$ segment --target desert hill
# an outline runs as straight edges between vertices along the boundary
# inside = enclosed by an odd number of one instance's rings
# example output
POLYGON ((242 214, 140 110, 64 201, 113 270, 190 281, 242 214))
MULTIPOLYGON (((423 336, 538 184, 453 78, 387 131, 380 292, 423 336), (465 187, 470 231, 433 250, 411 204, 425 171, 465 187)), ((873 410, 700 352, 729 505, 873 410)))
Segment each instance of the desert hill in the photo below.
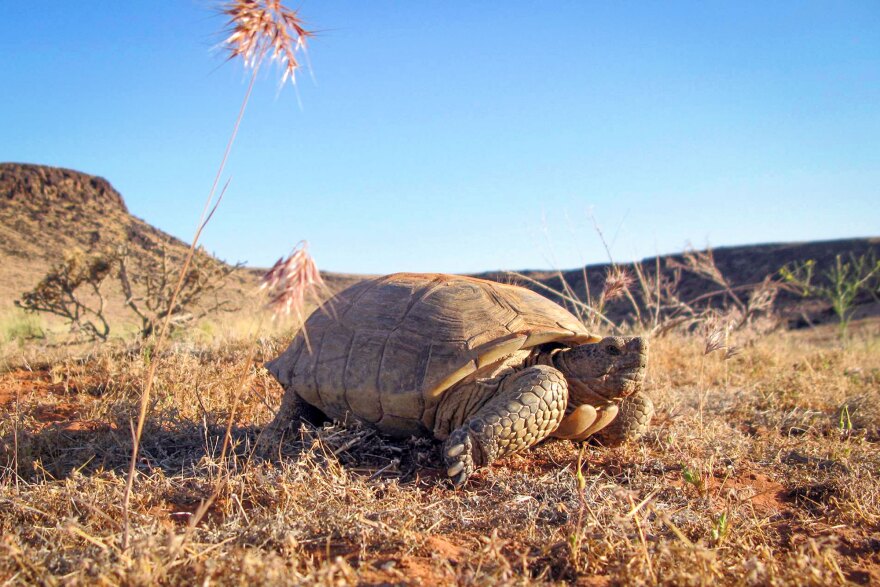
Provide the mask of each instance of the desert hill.
MULTIPOLYGON (((110 254, 123 246, 127 249, 129 262, 134 266, 166 259, 172 268, 180 265, 189 245, 130 214, 121 194, 105 179, 72 170, 31 164, 1 163, 0 168, 0 291, 0 316, 13 310, 15 300, 38 283, 53 265, 75 251, 91 254, 110 254)), ((105 286, 106 314, 113 324, 126 329, 137 324, 138 319, 124 304, 125 297, 118 282, 110 279, 105 286)), ((255 277, 247 271, 238 270, 231 275, 220 297, 233 303, 236 307, 244 305, 246 294, 256 283, 255 277)), ((52 318, 48 325, 62 324, 52 318)), ((137 295, 140 286, 134 283, 133 287, 137 295)))
MULTIPOLYGON (((768 275, 773 274, 786 264, 812 259, 821 267, 828 267, 837 255, 851 255, 860 256, 871 251, 880 252, 880 238, 856 238, 834 240, 786 243, 773 243, 713 248, 712 252, 716 266, 736 287, 760 282, 768 275)), ((584 285, 584 269, 589 277, 590 287, 595 291, 599 291, 606 272, 612 265, 602 264, 588 265, 583 269, 563 270, 562 274, 573 289, 583 291, 584 285)), ((686 296, 702 294, 701 280, 686 273, 682 279, 680 291, 686 296)), ((528 270, 519 272, 550 285, 559 284, 559 271, 528 270)), ((684 264, 683 254, 659 256, 662 267, 670 262, 684 264)), ((651 273, 657 258, 651 257, 639 262, 651 273)), ((501 277, 498 272, 488 272, 478 275, 488 279, 501 277)), ((620 263, 621 267, 632 268, 632 263, 620 263)))
POLYGON ((90 248, 106 243, 122 240, 139 232, 154 232, 159 238, 172 239, 130 215, 121 195, 105 179, 65 169, 13 163, 0 165, 0 251, 5 255, 24 258, 51 258, 64 249, 75 246, 90 248))
POLYGON ((9 163, 0 163, 0 256, 36 260, 54 260, 70 249, 97 250, 126 243, 135 255, 153 255, 164 245, 173 256, 181 255, 189 247, 185 243, 130 214, 122 197, 106 179, 71 170, 37 165, 9 163))
POLYGON ((24 291, 33 287, 53 263, 75 248, 89 252, 109 249, 125 243, 135 256, 157 255, 164 244, 170 257, 180 257, 188 246, 129 213, 122 197, 106 179, 71 170, 31 164, 1 163, 0 168, 0 260, 0 306, 7 307, 24 291))
MULTIPOLYGON (((149 257, 159 255, 164 247, 170 259, 181 259, 188 245, 129 213, 123 198, 106 179, 76 171, 33 164, 0 163, 0 312, 10 309, 14 300, 37 283, 53 263, 75 248, 86 252, 108 250, 125 243, 133 257, 149 257)), ((813 259, 820 269, 829 267, 836 256, 862 255, 871 252, 880 257, 880 237, 816 242, 767 244, 718 248, 713 251, 715 264, 733 288, 747 296, 749 288, 787 264, 813 259)), ((561 292, 566 286, 579 298, 599 295, 612 264, 596 264, 581 268, 559 271, 535 270, 519 272, 528 279, 522 279, 505 272, 486 272, 477 276, 502 281, 517 281, 554 298, 546 287, 561 292)), ((641 267, 650 279, 659 267, 663 279, 678 279, 677 292, 682 299, 690 300, 719 289, 717 283, 697 273, 675 269, 686 262, 682 254, 642 260, 641 267)), ((257 281, 263 270, 248 268, 236 272, 229 285, 228 296, 242 300, 257 281)), ((807 313, 819 318, 829 314, 827 305, 815 304, 804 306, 796 296, 782 294, 776 303, 794 312, 807 313)), ((337 291, 367 276, 333 273, 323 273, 331 291, 337 291)), ((624 319, 632 306, 619 301, 607 308, 612 319, 624 319)), ((633 263, 621 263, 621 267, 634 274, 633 263)))

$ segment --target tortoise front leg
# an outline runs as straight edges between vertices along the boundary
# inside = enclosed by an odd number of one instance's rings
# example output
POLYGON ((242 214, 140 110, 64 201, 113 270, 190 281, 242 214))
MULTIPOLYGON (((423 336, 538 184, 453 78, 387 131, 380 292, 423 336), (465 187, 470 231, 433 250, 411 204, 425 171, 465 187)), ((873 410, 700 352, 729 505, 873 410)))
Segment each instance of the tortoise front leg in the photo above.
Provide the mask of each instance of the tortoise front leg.
POLYGON ((490 463, 499 457, 530 447, 547 437, 558 426, 564 415, 568 396, 567 384, 562 374, 555 368, 543 365, 537 365, 511 375, 503 381, 496 395, 449 435, 442 448, 447 473, 457 487, 463 484, 476 468, 490 463))
POLYGON ((617 416, 610 424, 596 435, 596 439, 604 445, 610 447, 617 446, 631 440, 637 440, 647 431, 654 412, 654 405, 648 396, 641 392, 637 392, 621 401, 617 416))

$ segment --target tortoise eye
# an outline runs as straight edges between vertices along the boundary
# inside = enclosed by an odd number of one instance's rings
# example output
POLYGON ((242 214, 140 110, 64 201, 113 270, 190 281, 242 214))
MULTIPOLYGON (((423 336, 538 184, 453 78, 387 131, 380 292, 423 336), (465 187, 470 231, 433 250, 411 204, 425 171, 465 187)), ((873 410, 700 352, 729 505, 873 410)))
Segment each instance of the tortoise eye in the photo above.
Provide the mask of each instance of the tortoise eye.
POLYGON ((616 346, 608 346, 607 349, 607 353, 612 356, 616 356, 621 354, 621 350, 616 346))

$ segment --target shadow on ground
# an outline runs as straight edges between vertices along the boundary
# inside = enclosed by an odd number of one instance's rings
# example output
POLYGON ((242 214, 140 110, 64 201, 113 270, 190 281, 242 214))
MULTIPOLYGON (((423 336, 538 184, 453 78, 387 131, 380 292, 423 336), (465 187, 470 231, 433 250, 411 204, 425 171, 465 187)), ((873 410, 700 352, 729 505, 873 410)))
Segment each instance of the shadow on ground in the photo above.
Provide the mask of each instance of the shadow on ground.
MULTIPOLYGON (((308 453, 318 461, 337 463, 354 473, 371 477, 397 478, 402 482, 412 481, 420 471, 422 477, 442 477, 437 443, 430 439, 390 440, 364 427, 345 427, 329 424, 319 427, 304 424, 297 430, 292 429, 282 441, 267 449, 255 450, 262 426, 234 426, 231 430, 229 456, 237 466, 250 459, 275 461, 296 460, 308 453)), ((38 430, 21 430, 0 437, 0 461, 17 470, 22 478, 29 481, 46 478, 63 479, 75 473, 89 475, 99 472, 113 471, 121 475, 127 474, 132 450, 132 436, 127 422, 110 424, 93 421, 57 421, 38 430)), ((158 418, 147 421, 142 439, 137 466, 139 471, 148 473, 160 470, 168 476, 218 466, 226 429, 222 424, 209 425, 158 418)))

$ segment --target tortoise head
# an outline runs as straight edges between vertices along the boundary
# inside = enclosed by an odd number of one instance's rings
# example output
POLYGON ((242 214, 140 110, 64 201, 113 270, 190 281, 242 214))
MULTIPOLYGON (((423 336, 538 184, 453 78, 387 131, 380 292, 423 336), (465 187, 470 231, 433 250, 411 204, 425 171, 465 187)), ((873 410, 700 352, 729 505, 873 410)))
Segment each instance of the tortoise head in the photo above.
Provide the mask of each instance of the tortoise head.
POLYGON ((597 343, 580 345, 557 354, 556 364, 568 381, 572 398, 577 403, 589 403, 588 396, 598 396, 603 399, 610 400, 622 399, 639 390, 643 383, 647 361, 648 344, 646 339, 639 337, 607 337, 597 343), (581 401, 576 400, 581 396, 581 401))

